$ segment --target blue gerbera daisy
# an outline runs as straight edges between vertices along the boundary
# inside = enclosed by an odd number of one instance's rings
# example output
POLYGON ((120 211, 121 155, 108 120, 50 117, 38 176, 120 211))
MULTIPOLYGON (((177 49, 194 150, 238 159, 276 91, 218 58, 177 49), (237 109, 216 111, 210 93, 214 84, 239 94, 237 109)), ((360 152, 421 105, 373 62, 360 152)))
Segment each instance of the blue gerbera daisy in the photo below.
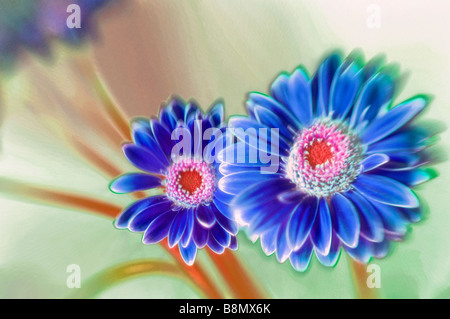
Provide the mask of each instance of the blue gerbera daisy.
POLYGON ((178 245, 181 255, 187 264, 193 264, 198 249, 207 246, 216 253, 221 254, 226 248, 237 249, 237 241, 235 236, 238 231, 238 224, 232 220, 232 215, 223 198, 228 196, 218 189, 217 183, 222 175, 218 170, 219 164, 215 159, 215 146, 225 144, 224 108, 222 103, 215 103, 207 113, 203 113, 195 103, 191 102, 186 104, 178 98, 173 98, 168 104, 160 109, 159 118, 137 118, 131 124, 133 143, 123 145, 123 150, 128 160, 136 167, 145 172, 125 174, 117 178, 111 183, 110 188, 114 193, 125 193, 157 188, 163 192, 159 195, 147 197, 136 202, 125 209, 115 222, 116 227, 129 229, 134 232, 144 232, 142 240, 144 244, 152 244, 167 238, 169 247, 178 245), (187 145, 183 151, 181 145, 187 145))
POLYGON ((423 127, 413 124, 412 120, 423 110, 428 101, 425 96, 416 96, 392 108, 395 85, 394 75, 377 59, 365 64, 355 55, 342 60, 338 53, 327 57, 311 79, 302 68, 298 68, 291 74, 282 73, 272 84, 269 96, 259 93, 251 93, 247 103, 248 117, 232 117, 228 123, 239 141, 222 152, 221 172, 224 176, 219 183, 219 188, 231 196, 236 196, 232 202, 237 219, 248 227, 249 236, 254 239, 260 238, 262 249, 268 255, 275 252, 279 262, 289 259, 295 270, 304 271, 308 267, 313 251, 324 266, 335 266, 342 246, 351 257, 362 262, 368 262, 372 256, 382 258, 387 254, 389 241, 403 239, 409 223, 418 221, 421 215, 419 199, 410 188, 431 178, 432 172, 421 167, 429 161, 424 151, 431 133, 423 127), (261 174, 261 167, 266 167, 268 162, 260 159, 271 157, 279 158, 280 167, 272 174, 261 174), (278 128, 277 135, 261 134, 260 129, 278 128), (259 158, 251 163, 248 155, 257 148, 259 158), (235 156, 226 156, 230 152, 235 156))

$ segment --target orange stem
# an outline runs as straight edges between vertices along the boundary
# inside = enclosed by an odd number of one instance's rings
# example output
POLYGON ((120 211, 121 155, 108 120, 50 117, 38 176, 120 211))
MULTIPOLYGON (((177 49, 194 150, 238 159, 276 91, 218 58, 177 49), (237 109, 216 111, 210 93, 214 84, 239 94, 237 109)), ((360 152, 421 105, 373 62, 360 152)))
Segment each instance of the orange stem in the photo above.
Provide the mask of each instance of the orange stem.
POLYGON ((86 210, 103 215, 110 218, 115 217, 122 211, 122 207, 99 200, 91 198, 86 196, 48 189, 43 187, 35 186, 4 178, 0 178, 0 191, 5 194, 20 195, 38 202, 56 204, 64 207, 68 207, 82 210, 86 210))
POLYGON ((260 299, 265 298, 260 289, 253 281, 250 275, 237 258, 230 250, 225 250, 224 254, 219 255, 209 250, 207 250, 209 256, 221 274, 229 288, 235 298, 242 299, 260 299))
MULTIPOLYGON (((16 181, 8 179, 0 178, 0 192, 14 195, 20 195, 36 201, 46 203, 50 202, 54 204, 77 209, 86 210, 97 213, 110 218, 115 218, 122 211, 122 207, 85 196, 47 189, 42 187, 29 185, 16 181)), ((165 249, 174 257, 178 265, 186 275, 204 291, 209 298, 217 299, 223 297, 211 281, 202 267, 197 264, 190 266, 186 265, 177 251, 169 248, 167 242, 162 242, 161 245, 165 249)))
POLYGON ((79 62, 75 63, 76 68, 82 71, 87 79, 89 80, 94 92, 95 92, 100 99, 104 110, 106 111, 114 126, 125 140, 130 140, 131 138, 128 119, 121 108, 115 103, 106 88, 104 84, 100 78, 97 74, 94 67, 89 63, 79 62))
POLYGON ((350 258, 349 259, 350 261, 351 271, 355 287, 357 298, 362 299, 378 299, 377 293, 375 288, 369 288, 366 281, 368 276, 367 269, 367 264, 361 263, 350 258))
MULTIPOLYGON (((137 261, 129 262, 115 266, 103 271, 87 280, 88 281, 83 283, 83 289, 76 289, 77 291, 70 297, 78 299, 91 299, 96 297, 100 293, 112 286, 120 282, 139 276, 153 274, 159 274, 176 277, 185 277, 178 267, 170 263, 157 260, 139 260, 137 261)), ((193 282, 194 286, 197 283, 193 282)))
POLYGON ((71 143, 77 150, 82 156, 110 177, 114 177, 120 175, 121 171, 109 162, 102 156, 93 149, 86 144, 81 142, 76 136, 70 137, 71 143))
POLYGON ((161 244, 176 260, 178 264, 182 266, 181 270, 193 280, 196 284, 200 286, 205 293, 212 299, 223 299, 224 297, 215 287, 213 283, 208 276, 206 276, 202 267, 197 263, 195 263, 191 266, 186 265, 180 254, 175 249, 168 246, 167 240, 164 240, 161 244))

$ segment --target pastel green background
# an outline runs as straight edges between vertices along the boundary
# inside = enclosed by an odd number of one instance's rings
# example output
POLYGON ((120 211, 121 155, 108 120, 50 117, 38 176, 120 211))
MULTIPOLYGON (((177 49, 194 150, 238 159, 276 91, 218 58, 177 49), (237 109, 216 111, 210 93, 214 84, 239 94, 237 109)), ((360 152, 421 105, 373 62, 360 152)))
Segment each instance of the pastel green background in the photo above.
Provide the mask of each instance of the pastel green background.
MULTIPOLYGON (((185 98, 193 97, 205 108, 219 97, 226 99, 227 115, 244 112, 244 102, 249 91, 267 92, 269 85, 280 71, 291 71, 301 63, 312 73, 325 54, 338 48, 346 54, 359 47, 368 59, 380 53, 385 53, 389 62, 399 63, 407 79, 396 101, 400 101, 419 93, 431 94, 435 98, 422 119, 436 119, 446 124, 450 119, 450 93, 448 76, 450 72, 450 5, 443 1, 375 1, 356 0, 324 1, 218 0, 160 1, 133 1, 126 9, 110 12, 100 17, 100 42, 82 49, 80 53, 94 59, 112 94, 129 115, 154 115, 160 103, 174 92, 185 98), (369 28, 366 23, 372 12, 367 10, 371 3, 380 7, 381 28, 369 28)), ((122 262, 151 257, 171 260, 159 246, 145 246, 140 243, 140 235, 114 229, 111 220, 76 211, 39 205, 10 198, 0 197, 0 298, 69 298, 76 292, 66 287, 68 264, 80 264, 83 282, 106 268, 122 262)), ((26 106, 40 103, 31 92, 37 87, 51 97, 52 90, 36 82, 29 57, 13 77, 2 80, 2 102, 7 111, 2 130, 2 153, 0 159, 0 175, 84 193, 124 206, 133 200, 126 195, 111 194, 107 189, 109 179, 68 150, 66 145, 44 128, 26 106)), ((382 298, 450 298, 450 222, 449 211, 450 175, 447 161, 435 166, 441 176, 417 189, 417 193, 428 203, 430 212, 422 222, 415 224, 404 242, 394 244, 390 255, 382 260, 372 260, 381 267, 381 288, 377 291, 382 298)), ((296 273, 288 263, 279 264, 274 256, 265 257, 258 243, 252 244, 242 232, 239 236, 238 257, 271 298, 355 298, 347 256, 343 253, 336 268, 325 268, 314 258, 306 273, 296 273)), ((201 297, 187 282, 163 276, 145 276, 121 283, 101 293, 99 298, 196 298, 201 297)), ((59 62, 72 56, 66 48, 59 48, 55 63, 43 62, 42 76, 47 76, 58 84, 76 108, 78 95, 71 91, 72 83, 58 68, 59 62)), ((95 137, 95 128, 86 129, 83 123, 77 123, 80 135, 90 139, 90 143, 128 171, 132 168, 95 137)), ((447 153, 449 145, 449 131, 441 135, 440 147, 447 153)), ((197 259, 214 272, 205 253, 201 251, 197 259)), ((65 130, 64 123, 54 122, 65 130)))

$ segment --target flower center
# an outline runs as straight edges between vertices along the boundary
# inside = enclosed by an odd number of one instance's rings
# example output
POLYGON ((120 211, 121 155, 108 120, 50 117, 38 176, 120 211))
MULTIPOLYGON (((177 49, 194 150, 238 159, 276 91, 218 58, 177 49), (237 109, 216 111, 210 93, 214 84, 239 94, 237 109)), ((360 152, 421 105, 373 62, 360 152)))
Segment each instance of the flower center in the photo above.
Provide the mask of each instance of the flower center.
POLYGON ((195 170, 191 170, 193 171, 183 171, 179 172, 178 178, 178 183, 181 187, 181 189, 191 193, 194 193, 197 189, 201 187, 202 183, 202 178, 201 174, 197 171, 195 170))
POLYGON ((298 187, 298 189, 319 197, 326 197, 338 192, 346 190, 359 174, 359 170, 361 158, 362 148, 356 135, 347 128, 344 124, 325 119, 316 122, 308 128, 304 128, 296 138, 287 160, 286 169, 286 174, 298 187))
POLYGON ((210 164, 192 159, 183 159, 171 165, 166 174, 165 185, 167 194, 169 198, 179 205, 185 207, 191 207, 209 203, 213 198, 214 192, 216 188, 216 177, 213 170, 211 169, 210 164))
POLYGON ((307 160, 313 169, 318 165, 323 164, 332 160, 334 155, 331 150, 331 146, 327 144, 327 142, 323 140, 319 141, 315 139, 310 146, 306 148, 305 155, 305 160, 307 160))

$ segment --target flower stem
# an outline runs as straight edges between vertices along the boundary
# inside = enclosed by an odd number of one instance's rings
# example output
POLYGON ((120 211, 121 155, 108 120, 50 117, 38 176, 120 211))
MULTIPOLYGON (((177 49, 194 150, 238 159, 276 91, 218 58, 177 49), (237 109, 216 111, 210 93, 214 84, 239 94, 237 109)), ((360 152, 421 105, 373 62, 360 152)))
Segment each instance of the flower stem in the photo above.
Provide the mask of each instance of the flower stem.
POLYGON ((82 71, 85 77, 89 81, 91 86, 100 99, 103 108, 106 112, 114 125, 118 131, 121 135, 123 139, 127 140, 131 140, 130 130, 129 125, 129 121, 127 117, 121 107, 115 102, 102 81, 91 62, 86 63, 86 61, 79 61, 74 63, 75 68, 82 71))
POLYGON ((221 299, 225 297, 216 289, 213 283, 210 279, 206 274, 202 267, 197 263, 191 266, 186 265, 181 256, 178 252, 172 248, 169 247, 166 239, 162 243, 163 247, 172 255, 180 266, 181 270, 187 275, 199 286, 203 288, 202 289, 209 298, 216 299, 221 299))
POLYGON ((361 263, 350 258, 349 259, 352 276, 356 293, 357 299, 377 299, 378 297, 375 288, 369 288, 367 284, 367 278, 368 274, 366 270, 367 264, 361 263))
POLYGON ((36 186, 5 178, 0 178, 0 192, 4 194, 15 195, 36 201, 45 204, 50 203, 69 208, 81 210, 86 210, 103 215, 110 218, 115 217, 121 212, 122 207, 99 200, 82 195, 74 194, 61 191, 53 190, 38 186, 36 186))
POLYGON ((127 263, 112 267, 96 275, 83 284, 83 289, 77 290, 77 293, 72 296, 72 298, 93 298, 110 287, 122 281, 133 278, 140 275, 157 274, 161 274, 178 277, 184 277, 179 268, 174 265, 167 262, 152 260, 144 260, 140 261, 128 262, 127 263))
MULTIPOLYGON (((50 203, 69 208, 85 210, 100 214, 109 218, 115 218, 121 212, 122 207, 85 196, 53 190, 38 186, 31 185, 4 178, 0 178, 0 192, 6 194, 24 197, 42 203, 50 203)), ((223 297, 208 276, 202 267, 198 264, 191 266, 186 265, 177 251, 169 248, 167 243, 163 242, 162 246, 168 253, 174 257, 179 267, 209 298, 219 299, 223 297)))
POLYGON ((229 288, 234 297, 240 299, 260 299, 264 297, 259 288, 234 254, 228 250, 227 250, 221 255, 216 254, 208 250, 208 255, 219 271, 229 288))

